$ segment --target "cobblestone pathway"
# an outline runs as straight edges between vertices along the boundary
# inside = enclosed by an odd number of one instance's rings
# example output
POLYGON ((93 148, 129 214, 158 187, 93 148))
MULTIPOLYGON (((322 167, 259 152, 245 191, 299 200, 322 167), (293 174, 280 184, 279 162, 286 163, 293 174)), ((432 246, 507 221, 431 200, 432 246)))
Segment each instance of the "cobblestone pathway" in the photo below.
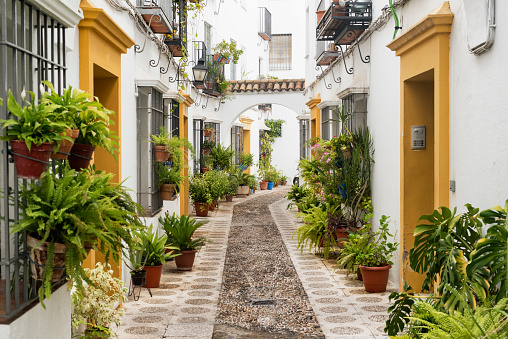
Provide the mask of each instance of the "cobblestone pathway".
POLYGON ((374 294, 365 293, 362 282, 346 279, 345 275, 334 271, 334 260, 324 260, 310 253, 300 253, 296 248, 297 241, 290 238, 299 225, 295 210, 286 211, 287 200, 281 199, 287 190, 278 188, 273 191, 258 191, 255 195, 242 199, 235 198, 233 203, 221 202, 219 210, 208 215, 209 223, 199 229, 199 235, 207 236, 211 241, 197 255, 193 270, 189 272, 177 272, 174 262, 169 262, 164 266, 160 289, 152 289, 153 298, 143 289, 140 300, 134 302, 131 297, 124 305, 125 311, 122 326, 116 330, 120 339, 186 338, 207 339, 240 338, 244 339, 263 338, 384 338, 383 329, 387 314, 389 292, 374 294))

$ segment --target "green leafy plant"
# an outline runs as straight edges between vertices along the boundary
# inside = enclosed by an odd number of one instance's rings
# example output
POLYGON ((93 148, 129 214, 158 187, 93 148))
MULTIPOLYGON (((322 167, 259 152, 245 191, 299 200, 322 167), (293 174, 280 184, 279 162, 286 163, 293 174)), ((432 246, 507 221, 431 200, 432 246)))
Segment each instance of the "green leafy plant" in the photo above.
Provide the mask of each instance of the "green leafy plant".
POLYGON ((248 185, 250 189, 256 189, 260 186, 259 185, 258 181, 254 175, 253 175, 248 178, 248 185))
POLYGON ((195 231, 207 222, 198 221, 185 215, 179 217, 174 214, 171 217, 167 212, 164 218, 159 218, 159 222, 162 226, 167 235, 168 242, 179 248, 180 251, 194 250, 199 249, 206 244, 207 240, 203 237, 194 238, 193 236, 195 231))
POLYGON ((281 137, 282 135, 282 126, 285 122, 285 120, 279 119, 269 119, 265 120, 265 125, 270 128, 270 130, 266 132, 270 137, 274 138, 281 137))
MULTIPOLYGON (((372 267, 378 267, 384 264, 388 264, 393 265, 391 258, 397 249, 399 244, 395 242, 391 242, 387 239, 393 236, 389 231, 388 227, 389 225, 388 217, 384 215, 379 220, 380 225, 377 231, 371 234, 369 241, 363 248, 362 252, 357 257, 358 262, 359 260, 360 265, 372 267)), ((358 233, 365 232, 366 234, 370 234, 372 225, 368 222, 358 233)), ((370 219, 371 216, 367 216, 366 219, 370 219)))
POLYGON ((251 166, 253 163, 253 154, 251 153, 239 153, 237 154, 239 162, 239 163, 246 166, 251 166))
POLYGON ((202 146, 202 148, 211 149, 215 147, 216 145, 215 141, 211 140, 204 140, 202 146))
POLYGON ((163 127, 165 126, 161 126, 160 129, 159 134, 157 135, 151 135, 150 138, 150 143, 151 141, 154 145, 161 146, 167 146, 170 138, 170 133, 163 127))
POLYGON ((231 195, 235 195, 237 192, 239 184, 238 181, 237 177, 234 175, 230 174, 228 177, 229 184, 225 193, 226 196, 231 195))
POLYGON ((349 241, 343 243, 343 248, 339 252, 337 263, 338 267, 346 270, 346 274, 348 277, 351 273, 355 274, 357 270, 362 263, 361 259, 364 255, 365 249, 369 244, 371 240, 371 236, 370 232, 371 228, 371 224, 367 222, 371 217, 373 215, 369 215, 365 217, 367 225, 356 232, 349 232, 348 237, 349 241))
POLYGON ((231 86, 231 83, 222 75, 220 75, 218 80, 217 81, 219 93, 225 94, 230 86, 231 86))
POLYGON ((238 171, 234 174, 233 175, 237 178, 239 186, 248 186, 249 184, 249 179, 255 177, 252 175, 250 175, 241 171, 238 171))
POLYGON ((141 233, 143 239, 142 241, 144 245, 144 251, 142 256, 147 258, 144 266, 159 266, 163 264, 166 260, 179 255, 173 252, 180 249, 175 246, 167 245, 168 241, 168 237, 165 233, 163 236, 158 236, 157 229, 153 229, 152 224, 145 232, 141 233), (166 253, 166 249, 174 250, 173 251, 166 253))
POLYGON ((232 41, 228 43, 224 40, 221 41, 221 42, 216 45, 213 49, 214 53, 217 54, 221 55, 223 58, 228 59, 231 57, 232 59, 231 61, 235 64, 237 64, 239 60, 239 57, 243 54, 242 50, 237 48, 237 46, 236 42, 232 41))
POLYGON ((230 147, 226 147, 220 144, 216 144, 216 146, 210 150, 210 157, 212 161, 214 167, 220 170, 224 170, 228 171, 231 167, 232 159, 234 155, 234 151, 230 147))
POLYGON ((189 155, 193 158, 195 158, 195 154, 194 149, 192 145, 188 140, 184 138, 180 138, 176 136, 172 136, 174 137, 169 138, 167 143, 166 150, 171 154, 173 166, 172 169, 180 171, 184 166, 184 155, 189 155))
MULTIPOLYGON (((59 107, 55 104, 49 103, 43 103, 37 104, 35 101, 35 94, 30 91, 31 101, 25 101, 24 108, 17 103, 11 91, 9 89, 7 104, 7 108, 15 118, 4 120, 0 120, 0 122, 5 130, 4 134, 0 139, 5 141, 20 140, 25 142, 30 152, 32 144, 38 146, 44 143, 54 143, 59 144, 63 139, 72 140, 71 138, 64 136, 65 130, 70 128, 69 122, 57 121, 55 110, 59 107)), ((26 96, 23 91, 22 97, 26 96)))
POLYGON ((226 173, 222 171, 211 170, 203 174, 203 178, 208 186, 208 190, 212 200, 215 201, 220 197, 225 195, 228 189, 229 185, 229 181, 228 177, 226 173))
POLYGON ((191 198, 193 202, 209 204, 213 201, 212 197, 210 193, 209 187, 207 181, 201 176, 197 175, 192 177, 189 183, 189 193, 191 198))
MULTIPOLYGON (((295 183, 284 197, 290 200, 294 203, 299 203, 304 197, 308 196, 309 192, 305 187, 306 186, 299 186, 299 185, 295 183)), ((292 203, 290 202, 287 207, 288 210, 291 207, 292 203)))
POLYGON ((124 310, 120 307, 115 307, 117 302, 125 300, 124 294, 127 294, 127 289, 121 279, 113 277, 113 271, 110 265, 98 262, 93 270, 85 269, 85 273, 89 278, 91 283, 87 284, 82 290, 75 290, 72 295, 73 312, 71 316, 72 326, 74 329, 83 324, 87 325, 87 332, 83 338, 107 337, 108 338, 115 334, 110 324, 120 325, 124 310))
POLYGON ((297 229, 293 236, 296 235, 298 243, 297 248, 303 251, 307 247, 310 253, 313 247, 318 248, 322 246, 323 248, 323 253, 325 258, 329 257, 330 248, 336 245, 336 242, 326 226, 327 220, 327 213, 320 208, 313 206, 307 214, 301 214, 303 217, 304 225, 297 229))
POLYGON ((179 169, 171 168, 171 169, 167 167, 160 163, 156 163, 155 165, 155 169, 158 177, 158 185, 159 187, 164 184, 174 184, 180 187, 180 185, 184 177, 180 176, 180 171, 179 169))

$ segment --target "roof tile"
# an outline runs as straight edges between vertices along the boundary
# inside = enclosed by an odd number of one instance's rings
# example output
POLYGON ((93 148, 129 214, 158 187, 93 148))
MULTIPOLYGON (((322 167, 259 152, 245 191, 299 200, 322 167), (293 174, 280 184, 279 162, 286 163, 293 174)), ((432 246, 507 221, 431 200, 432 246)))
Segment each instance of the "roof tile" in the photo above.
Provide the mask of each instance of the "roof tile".
POLYGON ((231 81, 231 88, 230 86, 232 92, 239 93, 251 91, 255 92, 266 91, 303 91, 305 88, 305 79, 262 79, 260 80, 241 80, 231 81))

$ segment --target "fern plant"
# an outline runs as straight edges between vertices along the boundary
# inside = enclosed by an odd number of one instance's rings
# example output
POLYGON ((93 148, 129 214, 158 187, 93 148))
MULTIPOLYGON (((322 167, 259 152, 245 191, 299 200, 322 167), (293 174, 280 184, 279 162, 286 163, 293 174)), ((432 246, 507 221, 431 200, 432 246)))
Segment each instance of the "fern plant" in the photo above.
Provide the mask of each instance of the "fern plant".
POLYGON ((308 213, 299 215, 303 216, 304 225, 298 228, 293 235, 293 238, 296 234, 298 243, 297 247, 302 252, 306 247, 310 253, 313 247, 318 248, 322 246, 324 257, 328 259, 330 250, 336 243, 332 235, 327 228, 327 213, 318 207, 312 207, 308 213))

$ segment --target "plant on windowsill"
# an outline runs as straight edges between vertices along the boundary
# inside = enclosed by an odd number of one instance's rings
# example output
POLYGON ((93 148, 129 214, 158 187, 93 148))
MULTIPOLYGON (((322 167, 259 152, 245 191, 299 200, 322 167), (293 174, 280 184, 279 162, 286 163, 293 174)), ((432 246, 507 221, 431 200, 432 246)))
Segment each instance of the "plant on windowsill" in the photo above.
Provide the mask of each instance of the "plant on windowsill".
POLYGON ((180 191, 180 184, 184 178, 180 176, 180 168, 169 168, 160 163, 156 163, 155 168, 158 178, 158 185, 160 192, 162 200, 173 200, 174 193, 180 191))
POLYGON ((237 48, 236 42, 231 41, 230 44, 224 40, 223 40, 213 48, 214 54, 214 60, 228 64, 231 60, 234 64, 238 64, 239 58, 243 53, 243 50, 237 48))
POLYGON ((149 141, 154 144, 155 161, 158 162, 163 163, 169 159, 171 153, 167 149, 168 144, 170 137, 169 132, 161 125, 160 130, 158 135, 151 135, 149 141))
POLYGON ((141 233, 142 241, 144 245, 144 251, 142 256, 147 258, 143 269, 146 271, 146 281, 144 286, 147 288, 159 288, 162 271, 162 267, 166 260, 179 255, 175 251, 180 249, 178 247, 167 245, 167 235, 165 234, 159 237, 157 228, 154 230, 152 224, 148 229, 141 233), (169 252, 165 250, 171 250, 169 252))
POLYGON ((87 325, 83 338, 109 338, 116 335, 110 325, 114 324, 118 327, 120 325, 123 314, 123 308, 115 306, 121 301, 125 301, 124 294, 128 292, 121 279, 113 277, 113 271, 108 263, 104 265, 99 262, 94 269, 85 269, 86 274, 92 283, 86 284, 83 290, 75 290, 72 295, 72 304, 74 308, 71 317, 73 329, 77 329, 80 325, 87 325))
POLYGON ((38 184, 33 183, 23 188, 21 195, 23 204, 19 222, 12 227, 11 233, 27 231, 27 241, 30 251, 32 278, 43 281, 38 291, 41 304, 44 297, 49 298, 51 294, 51 283, 61 279, 65 270, 69 288, 73 286, 77 289, 83 289, 83 281, 90 282, 81 265, 88 254, 87 250, 93 249, 104 253, 106 261, 112 257, 116 263, 120 260, 123 248, 133 245, 131 230, 141 226, 138 213, 142 208, 133 201, 126 189, 120 184, 111 183, 113 174, 85 171, 77 173, 66 166, 51 172, 44 172, 38 184))
POLYGON ((64 134, 70 127, 69 122, 57 121, 55 110, 58 106, 51 103, 36 103, 34 93, 29 91, 31 101, 25 101, 26 91, 22 92, 21 96, 24 101, 24 108, 17 103, 11 91, 9 89, 7 104, 8 109, 14 117, 10 119, 0 121, 5 131, 3 135, 0 139, 6 141, 10 141, 12 151, 14 155, 15 166, 18 177, 24 179, 38 179, 46 169, 52 152, 53 154, 55 143, 58 147, 63 140, 71 141, 72 139, 64 134))
POLYGON ((167 213, 164 219, 159 218, 159 221, 167 235, 168 242, 179 248, 179 250, 174 251, 179 255, 175 257, 175 262, 179 271, 188 271, 192 270, 194 259, 197 251, 206 244, 207 239, 203 237, 193 237, 194 233, 199 227, 203 226, 206 222, 197 220, 185 215, 179 217, 173 214, 170 218, 167 213))
POLYGON ((205 127, 203 130, 205 138, 206 137, 212 137, 213 140, 213 138, 215 133, 215 129, 210 127, 205 127))
MULTIPOLYGON (((362 275, 366 291, 371 292, 384 292, 387 286, 389 271, 393 263, 391 259, 399 244, 395 242, 389 242, 387 237, 392 237, 388 228, 390 218, 384 215, 380 219, 380 225, 378 230, 372 234, 367 244, 363 247, 363 251, 357 257, 362 275)), ((367 223, 363 228, 366 233, 371 234, 371 224, 367 223)))
POLYGON ((198 216, 205 217, 208 215, 208 208, 209 204, 213 201, 209 189, 208 184, 204 178, 200 175, 196 175, 192 177, 189 183, 189 194, 195 206, 196 213, 198 216))

